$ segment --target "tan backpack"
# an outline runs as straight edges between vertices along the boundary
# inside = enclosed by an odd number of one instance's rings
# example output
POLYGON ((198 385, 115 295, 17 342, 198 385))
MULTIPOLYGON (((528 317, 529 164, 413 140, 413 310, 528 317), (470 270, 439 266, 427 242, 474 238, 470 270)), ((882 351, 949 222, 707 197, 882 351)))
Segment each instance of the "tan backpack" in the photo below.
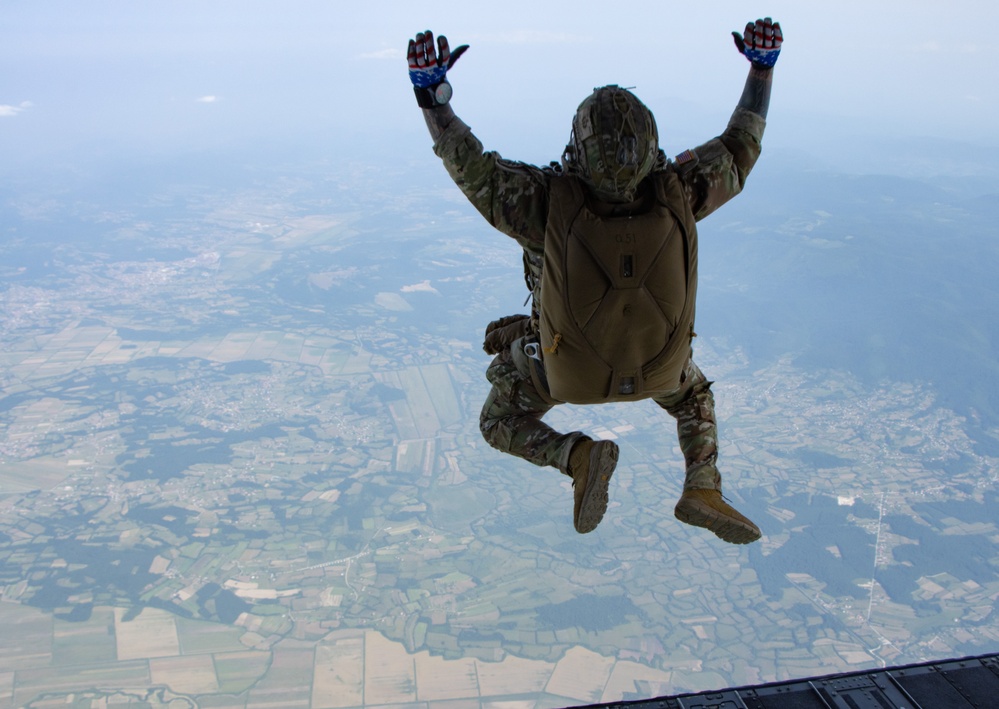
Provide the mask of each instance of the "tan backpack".
POLYGON ((600 216, 600 206, 589 202, 579 179, 568 174, 550 180, 550 207, 540 291, 539 332, 548 384, 553 398, 569 403, 586 404, 636 400, 677 389, 690 353, 696 298, 697 262, 696 226, 679 181, 672 169, 651 174, 655 192, 654 203, 643 213, 630 216, 600 216))

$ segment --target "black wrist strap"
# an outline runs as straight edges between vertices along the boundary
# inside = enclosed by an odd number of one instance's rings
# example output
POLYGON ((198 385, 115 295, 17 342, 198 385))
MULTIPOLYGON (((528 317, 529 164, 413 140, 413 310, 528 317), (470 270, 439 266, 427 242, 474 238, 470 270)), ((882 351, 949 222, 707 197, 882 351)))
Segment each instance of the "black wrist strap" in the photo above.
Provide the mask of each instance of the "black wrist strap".
POLYGON ((418 105, 422 108, 432 108, 436 106, 435 94, 433 87, 419 87, 415 86, 413 87, 418 105))
POLYGON ((433 108, 448 102, 446 98, 442 103, 437 100, 438 89, 444 84, 448 84, 446 88, 448 89, 444 94, 445 97, 450 97, 450 86, 446 80, 428 87, 420 87, 414 86, 414 91, 418 105, 422 108, 433 108))

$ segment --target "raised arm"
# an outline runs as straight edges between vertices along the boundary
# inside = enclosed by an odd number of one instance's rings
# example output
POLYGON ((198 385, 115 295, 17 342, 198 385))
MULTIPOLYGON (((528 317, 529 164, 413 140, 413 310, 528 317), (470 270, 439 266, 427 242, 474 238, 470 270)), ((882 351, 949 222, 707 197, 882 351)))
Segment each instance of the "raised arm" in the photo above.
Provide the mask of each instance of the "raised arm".
POLYGON ((704 218, 740 192, 761 151, 761 145, 770 99, 773 70, 783 42, 783 35, 779 24, 768 18, 747 23, 744 35, 733 31, 736 47, 751 63, 743 92, 726 129, 720 136, 678 157, 678 168, 696 219, 704 218))
POLYGON ((451 86, 446 77, 447 72, 469 46, 464 44, 451 53, 447 38, 443 35, 439 36, 435 47, 433 34, 429 29, 416 35, 415 39, 409 41, 407 54, 410 78, 413 84, 418 104, 422 109, 431 136, 435 143, 456 117, 449 103, 452 93, 451 86))
POLYGON ((476 209, 498 230, 516 239, 524 248, 539 250, 543 244, 547 212, 547 176, 543 170, 527 164, 502 159, 497 153, 485 150, 466 124, 456 116, 449 103, 452 91, 446 73, 468 46, 461 46, 452 51, 445 36, 438 37, 435 45, 433 34, 428 29, 409 41, 408 52, 409 73, 417 100, 434 143, 434 152, 443 162, 450 176, 476 209))
POLYGON ((773 68, 778 58, 783 40, 783 35, 779 24, 768 17, 747 23, 744 36, 736 32, 732 33, 737 48, 751 63, 749 74, 738 107, 757 114, 766 119, 768 109, 772 82, 773 68))

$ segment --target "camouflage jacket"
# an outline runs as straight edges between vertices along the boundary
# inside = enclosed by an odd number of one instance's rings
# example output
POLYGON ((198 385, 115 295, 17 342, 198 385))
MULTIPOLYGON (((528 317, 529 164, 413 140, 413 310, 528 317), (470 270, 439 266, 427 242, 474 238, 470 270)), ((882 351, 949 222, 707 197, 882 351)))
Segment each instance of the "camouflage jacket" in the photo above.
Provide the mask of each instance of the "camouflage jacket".
MULTIPOLYGON (((549 214, 549 185, 551 180, 559 179, 560 171, 549 167, 543 168, 502 158, 495 152, 487 151, 463 121, 456 117, 435 143, 434 151, 443 161, 451 177, 473 205, 493 227, 515 239, 524 249, 525 275, 532 292, 540 282, 545 235, 549 214)), ((684 154, 665 168, 677 172, 695 220, 700 221, 740 192, 748 175, 760 154, 765 121, 760 115, 737 107, 723 134, 684 154)))

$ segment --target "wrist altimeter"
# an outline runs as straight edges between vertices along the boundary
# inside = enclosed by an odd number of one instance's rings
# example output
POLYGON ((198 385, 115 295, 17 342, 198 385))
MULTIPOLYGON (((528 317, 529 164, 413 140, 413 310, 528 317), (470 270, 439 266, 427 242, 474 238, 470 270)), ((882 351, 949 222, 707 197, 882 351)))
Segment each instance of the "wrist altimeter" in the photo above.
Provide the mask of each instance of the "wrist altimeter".
POLYGON ((450 101, 452 94, 452 87, 446 80, 431 86, 425 87, 414 86, 414 90, 418 105, 422 108, 432 108, 444 105, 450 101))

